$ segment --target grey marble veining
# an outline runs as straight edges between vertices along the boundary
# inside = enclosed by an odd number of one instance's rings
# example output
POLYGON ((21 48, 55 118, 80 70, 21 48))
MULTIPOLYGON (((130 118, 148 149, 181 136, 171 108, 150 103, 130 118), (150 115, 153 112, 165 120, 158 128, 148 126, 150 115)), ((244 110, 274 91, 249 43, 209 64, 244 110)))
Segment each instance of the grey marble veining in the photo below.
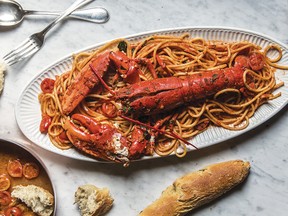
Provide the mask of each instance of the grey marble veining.
MULTIPOLYGON (((31 144, 31 147, 37 151, 50 171, 57 190, 58 203, 57 216, 80 215, 74 203, 74 193, 79 185, 87 183, 95 184, 99 187, 108 187, 115 200, 114 206, 108 215, 135 215, 159 196, 162 191, 177 178, 186 173, 197 170, 209 164, 232 159, 250 160, 252 166, 250 175, 244 184, 219 199, 187 215, 225 216, 238 215, 254 216, 287 215, 288 207, 288 162, 288 115, 286 107, 272 119, 252 131, 231 140, 190 153, 183 159, 172 157, 143 161, 134 163, 128 168, 113 164, 102 164, 79 161, 59 156, 31 144)), ((222 26, 242 28, 268 35, 288 45, 288 0, 266 0, 259 1, 247 0, 167 0, 149 0, 145 1, 121 0, 110 1, 106 0, 100 0, 92 3, 88 6, 103 6, 109 10, 111 17, 108 23, 102 25, 69 19, 62 23, 49 33, 43 48, 29 60, 13 66, 6 74, 5 87, 4 91, 0 97, 0 137, 12 139, 25 143, 30 142, 20 131, 14 116, 15 105, 23 89, 35 75, 39 74, 46 67, 62 57, 94 44, 119 37, 142 32, 168 28, 191 26, 222 26)), ((20 26, 12 29, 0 29, 0 56, 4 55, 32 33, 40 30, 52 20, 46 17, 26 17, 20 26)), ((48 1, 18 0, 25 9, 46 10, 65 10, 74 0, 58 1, 48 1)))

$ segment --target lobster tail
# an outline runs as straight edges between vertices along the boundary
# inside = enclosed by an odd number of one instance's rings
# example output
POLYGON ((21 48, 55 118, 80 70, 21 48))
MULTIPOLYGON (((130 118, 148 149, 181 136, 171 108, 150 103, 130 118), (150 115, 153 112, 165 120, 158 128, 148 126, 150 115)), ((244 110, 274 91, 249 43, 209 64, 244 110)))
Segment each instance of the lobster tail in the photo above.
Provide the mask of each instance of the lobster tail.
POLYGON ((203 99, 214 94, 223 89, 232 88, 241 89, 244 85, 243 77, 244 69, 243 67, 235 66, 236 67, 208 71, 180 78, 176 77, 161 78, 140 82, 121 89, 116 92, 116 97, 122 100, 126 107, 128 108, 126 112, 134 112, 140 115, 151 115, 160 113, 174 109, 184 104, 203 99))

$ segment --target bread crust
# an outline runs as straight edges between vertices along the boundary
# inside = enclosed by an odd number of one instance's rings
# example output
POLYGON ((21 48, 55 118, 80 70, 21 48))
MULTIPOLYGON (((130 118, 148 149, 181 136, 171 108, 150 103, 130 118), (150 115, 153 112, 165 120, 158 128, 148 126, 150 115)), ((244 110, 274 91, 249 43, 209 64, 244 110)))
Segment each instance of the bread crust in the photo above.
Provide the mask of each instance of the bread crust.
POLYGON ((99 188, 95 186, 90 184, 86 184, 86 185, 79 186, 75 193, 75 203, 77 203, 80 210, 81 215, 84 216, 98 216, 103 215, 111 209, 113 204, 114 199, 112 197, 108 188, 99 188))
POLYGON ((203 169, 190 173, 179 178, 171 185, 166 188, 162 193, 160 197, 141 212, 140 212, 139 216, 169 216, 179 216, 184 215, 188 212, 217 198, 231 189, 243 181, 248 176, 250 168, 250 164, 241 160, 234 160, 230 161, 219 163, 208 166, 203 169))

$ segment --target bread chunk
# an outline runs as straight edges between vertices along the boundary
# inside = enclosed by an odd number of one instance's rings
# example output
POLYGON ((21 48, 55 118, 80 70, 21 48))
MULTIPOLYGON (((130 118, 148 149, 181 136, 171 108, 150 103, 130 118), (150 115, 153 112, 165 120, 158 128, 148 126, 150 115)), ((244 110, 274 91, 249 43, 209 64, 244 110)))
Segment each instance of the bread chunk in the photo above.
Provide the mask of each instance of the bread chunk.
POLYGON ((77 203, 80 210, 82 216, 98 216, 103 215, 111 209, 114 200, 111 196, 109 190, 110 189, 105 188, 101 189, 93 185, 87 184, 86 185, 80 186, 75 193, 75 203, 77 203))
POLYGON ((33 185, 21 186, 23 185, 18 185, 13 187, 13 192, 12 190, 11 196, 21 200, 23 202, 29 207, 33 210, 32 211, 40 216, 49 216, 53 213, 54 203, 54 196, 48 191, 40 187, 33 185))
POLYGON ((3 59, 0 58, 0 95, 4 87, 4 79, 5 73, 7 66, 3 59))
POLYGON ((138 214, 141 216, 178 216, 184 215, 188 212, 217 198, 231 189, 243 181, 248 176, 250 168, 250 164, 241 160, 234 160, 215 164, 206 167, 196 172, 191 173, 179 178, 171 185, 164 190, 159 198, 138 214))

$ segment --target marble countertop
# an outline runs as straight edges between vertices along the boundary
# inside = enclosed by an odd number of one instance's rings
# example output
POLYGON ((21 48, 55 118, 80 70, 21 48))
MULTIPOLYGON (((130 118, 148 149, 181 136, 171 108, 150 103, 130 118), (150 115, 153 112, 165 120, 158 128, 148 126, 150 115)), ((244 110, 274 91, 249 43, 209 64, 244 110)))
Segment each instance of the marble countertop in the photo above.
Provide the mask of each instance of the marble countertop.
MULTIPOLYGON (((241 159, 250 161, 252 166, 250 175, 244 184, 217 200, 187 215, 223 216, 227 215, 287 215, 288 207, 288 144, 288 113, 286 107, 270 120, 250 132, 222 143, 189 153, 185 158, 169 157, 132 163, 129 167, 125 168, 119 165, 79 161, 54 154, 38 147, 30 142, 21 132, 15 119, 14 108, 20 94, 33 77, 55 61, 73 52, 100 42, 132 34, 159 29, 190 26, 223 26, 247 29, 268 35, 288 45, 288 0, 264 0, 260 1, 244 0, 177 0, 157 0, 138 1, 130 0, 98 0, 85 7, 102 6, 109 10, 111 17, 108 23, 102 24, 97 24, 71 19, 60 24, 49 33, 44 47, 29 60, 11 67, 6 75, 4 92, 0 95, 0 138, 6 138, 30 145, 40 156, 49 170, 56 189, 57 197, 57 215, 63 216, 80 215, 74 201, 74 193, 79 185, 90 183, 100 187, 108 187, 115 200, 114 205, 108 215, 114 216, 123 215, 131 216, 135 215, 154 200, 159 197, 161 192, 177 178, 186 173, 197 170, 209 164, 234 159, 241 159)), ((3 56, 31 34, 44 28, 52 19, 46 17, 28 17, 16 28, 0 29, 0 56, 3 56)), ((18 0, 22 5, 24 9, 45 10, 65 10, 74 0, 58 1, 48 1, 18 0)))

